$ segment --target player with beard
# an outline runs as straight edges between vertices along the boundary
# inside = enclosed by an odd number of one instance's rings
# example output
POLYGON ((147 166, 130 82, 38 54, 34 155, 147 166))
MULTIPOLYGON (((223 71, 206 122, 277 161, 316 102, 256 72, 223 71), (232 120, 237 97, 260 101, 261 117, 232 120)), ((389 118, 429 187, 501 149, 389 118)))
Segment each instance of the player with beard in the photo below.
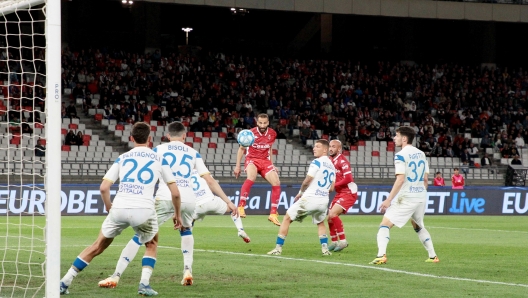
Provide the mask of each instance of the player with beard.
POLYGON ((337 252, 342 250, 348 246, 342 221, 339 217, 340 214, 345 213, 354 205, 357 199, 357 185, 352 181, 354 181, 349 161, 341 154, 342 150, 342 143, 338 140, 332 140, 330 143, 329 154, 334 166, 336 169, 336 177, 335 188, 336 194, 330 206, 327 222, 329 226, 331 241, 332 241, 328 248, 331 251, 337 252))
POLYGON ((268 220, 278 226, 281 225, 278 219, 278 214, 277 209, 280 197, 281 190, 279 177, 271 159, 272 155, 272 146, 275 141, 277 134, 272 128, 269 128, 269 118, 267 114, 259 114, 257 118, 257 127, 252 128, 251 130, 255 136, 255 142, 248 148, 240 146, 237 155, 236 165, 234 169, 234 175, 236 179, 240 176, 241 170, 240 166, 243 155, 245 155, 245 170, 247 177, 241 188, 238 209, 240 217, 247 217, 244 210, 249 193, 255 181, 258 173, 272 185, 271 200, 271 208, 268 220))

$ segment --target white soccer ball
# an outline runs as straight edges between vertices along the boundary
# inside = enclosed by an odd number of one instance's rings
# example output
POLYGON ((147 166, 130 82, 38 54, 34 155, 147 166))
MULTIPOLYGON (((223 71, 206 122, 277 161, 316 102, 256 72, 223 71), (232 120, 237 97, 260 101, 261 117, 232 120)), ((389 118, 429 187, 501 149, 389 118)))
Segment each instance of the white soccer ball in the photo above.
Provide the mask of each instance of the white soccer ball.
POLYGON ((247 129, 245 130, 240 131, 237 137, 237 142, 243 147, 247 147, 251 146, 254 142, 255 141, 255 137, 252 131, 247 129))

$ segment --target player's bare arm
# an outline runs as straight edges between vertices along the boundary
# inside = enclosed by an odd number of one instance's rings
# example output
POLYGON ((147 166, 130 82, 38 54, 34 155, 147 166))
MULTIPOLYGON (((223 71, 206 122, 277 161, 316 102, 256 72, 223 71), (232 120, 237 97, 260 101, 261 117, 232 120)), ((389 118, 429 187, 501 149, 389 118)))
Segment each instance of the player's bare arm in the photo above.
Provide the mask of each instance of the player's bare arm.
POLYGON ((113 183, 112 181, 104 179, 101 184, 100 187, 100 189, 101 197, 104 203, 106 211, 109 212, 112 206, 112 204, 110 198, 110 189, 113 183))
POLYGON ((240 176, 241 170, 241 166, 240 168, 241 161, 246 149, 245 147, 240 146, 238 151, 237 153, 237 157, 236 164, 234 170, 234 175, 236 179, 240 176))
POLYGON ((295 201, 296 201, 300 198, 301 198, 303 194, 310 184, 314 178, 314 177, 307 175, 303 182, 302 183, 299 192, 296 196, 294 200, 295 201))
POLYGON ((386 200, 380 205, 379 209, 383 214, 387 209, 389 207, 390 207, 392 201, 398 193, 400 190, 404 182, 405 175, 403 174, 397 174, 396 177, 394 184, 390 193, 386 200))
POLYGON ((228 208, 231 210, 231 214, 234 216, 238 216, 238 208, 232 203, 216 180, 208 173, 202 176, 202 178, 204 178, 212 192, 219 197, 226 203, 228 208))
POLYGON ((428 185, 428 175, 426 172, 424 175, 424 186, 427 191, 428 185))
POLYGON ((174 228, 176 230, 180 228, 182 224, 181 211, 181 198, 180 193, 177 187, 176 183, 172 182, 173 183, 167 184, 167 185, 171 193, 172 201, 175 210, 173 218, 174 228))

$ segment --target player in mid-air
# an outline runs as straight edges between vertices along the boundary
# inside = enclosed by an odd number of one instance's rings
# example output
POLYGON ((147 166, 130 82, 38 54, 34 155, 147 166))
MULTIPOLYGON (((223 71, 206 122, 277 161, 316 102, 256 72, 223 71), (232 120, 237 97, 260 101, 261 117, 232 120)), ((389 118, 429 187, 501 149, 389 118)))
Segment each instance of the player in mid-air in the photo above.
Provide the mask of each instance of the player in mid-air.
POLYGON ((240 175, 241 171, 240 163, 245 153, 245 170, 247 177, 241 188, 238 209, 241 218, 246 216, 244 209, 251 189, 256 179, 258 173, 272 185, 271 198, 271 208, 268 220, 278 226, 280 226, 277 209, 280 197, 281 190, 279 177, 271 159, 272 157, 272 146, 275 141, 277 134, 273 129, 269 127, 269 118, 267 114, 259 114, 257 120, 257 127, 252 128, 251 130, 255 136, 255 142, 248 148, 240 146, 238 151, 236 164, 234 170, 234 175, 237 179, 240 175))
POLYGON ((330 251, 338 252, 349 246, 345 236, 343 223, 339 216, 341 214, 348 211, 355 203, 357 199, 357 186, 354 182, 352 171, 349 161, 341 154, 342 150, 342 144, 338 139, 330 141, 329 155, 336 170, 335 185, 336 194, 329 208, 328 219, 327 219, 332 243, 328 247, 330 251))
MULTIPOLYGON (((198 174, 204 178, 209 186, 214 192, 227 198, 217 181, 211 176, 200 155, 195 149, 184 144, 186 136, 186 127, 180 122, 172 122, 167 126, 168 130, 167 137, 171 142, 162 144, 156 147, 154 151, 163 156, 170 166, 172 174, 175 176, 176 183, 181 195, 181 208, 182 226, 180 230, 181 240, 181 250, 183 254, 184 266, 184 272, 182 281, 182 285, 192 285, 193 281, 192 271, 194 240, 192 233, 193 214, 195 209, 196 199, 193 190, 191 176, 194 169, 198 174)), ((119 259, 114 273, 108 278, 99 282, 100 287, 112 288, 116 287, 122 274, 139 249, 143 242, 135 236, 134 236, 123 250, 119 259)), ((169 203, 169 195, 167 185, 161 182, 155 196, 156 204, 157 221, 160 226, 169 218, 170 214, 174 212, 172 207, 169 203)), ((227 205, 233 211, 232 216, 237 216, 237 209, 233 203, 227 205)))
POLYGON ((326 228, 324 222, 328 210, 329 196, 329 192, 334 190, 335 174, 335 168, 328 156, 329 143, 325 140, 317 140, 314 145, 313 152, 316 158, 310 164, 307 175, 302 183, 300 190, 294 199, 295 203, 288 209, 279 230, 278 236, 276 240, 276 247, 267 254, 272 255, 281 255, 283 246, 290 226, 293 221, 297 221, 301 222, 307 215, 312 215, 312 222, 317 225, 319 238, 323 255, 332 255, 328 248, 328 239, 326 233, 326 228))
POLYGON ((173 218, 175 229, 180 227, 181 222, 180 209, 180 195, 168 163, 161 154, 156 153, 147 147, 150 141, 150 125, 139 121, 132 128, 131 134, 135 147, 128 152, 121 155, 115 162, 104 177, 100 187, 101 196, 106 209, 109 213, 102 225, 98 238, 92 245, 83 250, 75 260, 65 276, 60 280, 60 294, 69 294, 68 289, 76 275, 88 266, 92 259, 100 254, 112 243, 113 239, 130 225, 136 233, 138 241, 145 243, 146 251, 142 261, 142 274, 138 290, 138 294, 149 296, 157 295, 150 285, 149 280, 156 262, 157 235, 158 227, 156 219, 155 203, 153 197, 156 184, 159 180, 165 184, 168 191, 169 203, 172 207, 172 212, 169 216, 173 218), (118 179, 120 180, 119 189, 113 201, 110 201, 110 187, 118 179))
POLYGON ((401 229, 411 218, 412 225, 429 256, 426 262, 437 263, 439 260, 435 252, 431 237, 429 233, 424 226, 423 220, 426 206, 429 168, 425 154, 420 150, 411 144, 415 136, 415 131, 411 127, 405 126, 397 128, 394 140, 396 146, 401 146, 402 150, 395 154, 395 170, 396 180, 389 195, 385 201, 380 205, 379 209, 384 215, 377 234, 378 252, 377 256, 370 264, 380 265, 387 263, 386 251, 390 236, 390 229, 395 225, 401 229))
MULTIPOLYGON (((220 196, 216 196, 210 189, 208 184, 204 178, 200 177, 196 171, 193 171, 193 175, 191 177, 193 189, 196 197, 196 205, 193 217, 193 221, 201 221, 207 215, 221 215, 231 211, 235 206, 223 192, 218 194, 220 196)), ((241 218, 238 216, 231 214, 231 217, 238 231, 238 236, 242 238, 244 242, 249 243, 250 239, 246 232, 244 230, 241 218)))

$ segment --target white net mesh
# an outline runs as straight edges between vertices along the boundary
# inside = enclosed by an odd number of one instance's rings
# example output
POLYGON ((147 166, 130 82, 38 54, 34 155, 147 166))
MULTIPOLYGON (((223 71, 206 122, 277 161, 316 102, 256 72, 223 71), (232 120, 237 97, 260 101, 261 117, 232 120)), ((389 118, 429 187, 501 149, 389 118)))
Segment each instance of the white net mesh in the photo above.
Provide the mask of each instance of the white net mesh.
POLYGON ((44 206, 45 194, 44 179, 46 175, 44 151, 38 146, 46 147, 46 135, 44 127, 46 119, 45 95, 46 71, 45 54, 46 50, 45 29, 45 6, 34 1, 0 1, 0 185, 0 259, 1 265, 0 297, 43 297, 45 281, 44 267, 45 263, 44 206))

